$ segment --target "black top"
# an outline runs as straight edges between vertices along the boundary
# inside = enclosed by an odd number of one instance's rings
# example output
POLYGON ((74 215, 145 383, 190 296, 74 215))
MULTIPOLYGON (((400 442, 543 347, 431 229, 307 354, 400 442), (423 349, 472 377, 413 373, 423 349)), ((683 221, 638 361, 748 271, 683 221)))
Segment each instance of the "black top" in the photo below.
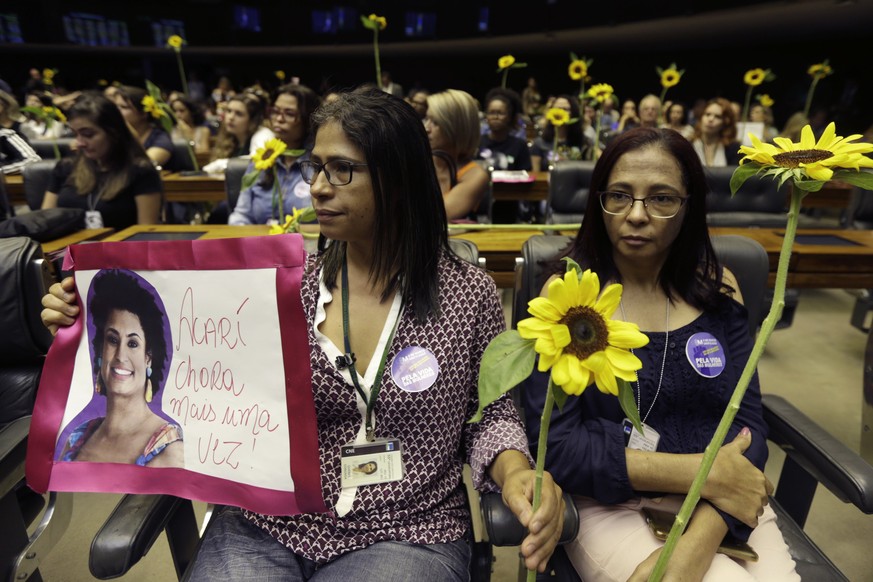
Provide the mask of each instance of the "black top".
POLYGON ((65 158, 55 165, 47 191, 58 194, 57 207, 80 208, 87 210, 95 209, 101 213, 104 226, 118 230, 137 224, 137 210, 135 197, 140 195, 162 193, 162 184, 160 175, 148 160, 138 160, 132 171, 128 185, 111 200, 103 200, 100 192, 107 176, 106 172, 99 172, 95 191, 81 196, 73 184, 68 182, 74 166, 74 158, 65 158))
POLYGON ((505 141, 494 141, 487 133, 481 138, 480 143, 479 158, 487 160, 492 167, 497 170, 525 170, 530 171, 532 167, 530 151, 525 140, 509 135, 505 141))

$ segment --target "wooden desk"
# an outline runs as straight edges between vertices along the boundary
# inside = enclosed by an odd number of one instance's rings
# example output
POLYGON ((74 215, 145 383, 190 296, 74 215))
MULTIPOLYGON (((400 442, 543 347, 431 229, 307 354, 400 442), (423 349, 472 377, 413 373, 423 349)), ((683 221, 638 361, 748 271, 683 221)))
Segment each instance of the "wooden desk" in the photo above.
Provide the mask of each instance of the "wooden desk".
POLYGON ((548 181, 549 177, 548 172, 529 172, 534 176, 534 180, 530 182, 500 182, 494 181, 492 185, 493 197, 494 201, 516 201, 520 200, 531 201, 543 201, 548 199, 548 181))
POLYGON ((227 199, 224 177, 215 177, 207 175, 197 176, 184 176, 178 173, 162 174, 165 197, 168 202, 218 202, 227 199))
MULTIPOLYGON (((202 176, 183 176, 178 173, 161 174, 166 200, 174 202, 216 202, 226 199, 224 177, 202 176)), ((25 204, 26 200, 24 191, 23 178, 21 174, 6 176, 7 193, 12 204, 25 204)))
POLYGON ((841 181, 833 180, 828 182, 818 192, 811 192, 806 195, 802 202, 802 208, 833 208, 843 210, 847 209, 851 201, 853 188, 851 184, 841 181))
POLYGON ((11 174, 9 175, 5 175, 6 190, 11 204, 25 204, 26 200, 23 183, 23 176, 20 174, 11 174))
POLYGON ((101 240, 113 232, 113 228, 101 228, 97 229, 89 229, 81 230, 61 238, 40 244, 44 254, 54 253, 58 251, 62 250, 71 245, 83 242, 101 240))
MULTIPOLYGON (((789 268, 788 286, 800 288, 873 288, 873 231, 833 230, 814 229, 800 231, 799 235, 814 237, 835 237, 851 242, 847 245, 817 244, 803 244, 802 240, 795 245, 789 268)), ((513 286, 515 262, 525 241, 532 236, 543 236, 542 232, 531 230, 495 230, 460 232, 450 236, 466 239, 475 243, 499 287, 509 288, 513 286)), ((131 227, 107 237, 105 241, 119 241, 141 232, 167 233, 178 232, 199 232, 204 234, 197 238, 208 239, 266 235, 270 229, 266 226, 188 225, 154 225, 131 227)), ((740 234, 758 241, 769 254, 772 284, 782 240, 783 229, 713 228, 711 234, 740 234)), ((820 239, 813 242, 828 242, 820 239)))

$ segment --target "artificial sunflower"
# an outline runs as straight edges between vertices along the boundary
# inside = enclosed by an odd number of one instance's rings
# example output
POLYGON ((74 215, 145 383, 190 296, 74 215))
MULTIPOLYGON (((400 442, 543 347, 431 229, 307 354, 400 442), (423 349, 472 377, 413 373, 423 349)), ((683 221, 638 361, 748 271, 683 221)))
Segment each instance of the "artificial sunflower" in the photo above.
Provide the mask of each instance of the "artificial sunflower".
POLYGON ((560 126, 569 123, 570 119, 570 114, 565 110, 558 108, 549 108, 545 115, 546 119, 554 126, 560 126))
POLYGON ((55 69, 45 68, 42 73, 43 81, 45 85, 53 85, 53 80, 57 71, 55 69))
POLYGON ((636 380, 635 372, 643 366, 640 360, 628 350, 646 345, 649 339, 640 332, 636 324, 611 319, 621 300, 622 285, 616 284, 608 285, 600 295, 600 283, 597 275, 589 270, 584 271, 580 277, 575 270, 568 270, 563 278, 553 280, 548 286, 548 297, 537 297, 529 303, 528 310, 533 317, 520 321, 517 328, 522 338, 536 340, 534 348, 539 355, 538 370, 543 371, 551 369, 551 379, 568 394, 579 395, 593 382, 601 392, 618 395, 617 377, 629 382, 636 380))
POLYGON ((740 152, 745 156, 740 162, 753 162, 766 168, 768 174, 783 177, 782 181, 792 176, 797 183, 807 179, 819 181, 827 181, 833 177, 834 169, 852 169, 857 171, 862 167, 873 168, 873 160, 861 154, 873 152, 873 144, 863 143, 850 143, 862 137, 858 134, 845 137, 835 135, 835 123, 830 123, 817 142, 809 125, 802 129, 800 143, 795 143, 785 138, 775 138, 775 144, 764 143, 750 133, 753 146, 740 146, 740 152))
POLYGON ((263 147, 259 148, 253 156, 253 160, 256 170, 266 170, 272 167, 280 155, 287 149, 287 145, 280 139, 274 138, 267 141, 263 147))
POLYGON ((675 86, 680 81, 681 75, 675 68, 671 68, 663 71, 661 75, 661 83, 663 88, 669 88, 675 86))
POLYGON ((65 115, 59 108, 52 106, 44 106, 43 109, 46 118, 50 118, 64 123, 68 120, 65 115))
POLYGON ((512 66, 516 61, 515 57, 511 55, 505 55, 500 57, 498 61, 498 66, 500 70, 506 69, 512 66))
POLYGON ((571 79, 576 81, 583 80, 587 77, 588 73, 588 66, 584 60, 578 59, 580 60, 574 60, 570 63, 568 71, 569 75, 571 79))
POLYGON ((591 98, 596 99, 599 103, 603 103, 612 97, 614 90, 611 85, 604 83, 601 83, 594 85, 589 89, 587 94, 591 98))
POLYGON ((274 74, 279 81, 284 81, 286 77, 285 71, 281 70, 276 70, 278 71, 274 71, 274 74))
POLYGON ((167 40, 167 45, 171 48, 179 50, 183 46, 184 42, 181 36, 177 35, 171 35, 167 40))
POLYGON ((755 68, 747 71, 744 76, 744 80, 745 84, 752 86, 757 86, 764 82, 767 75, 766 71, 760 68, 755 68))
POLYGON ((768 94, 761 94, 756 96, 757 99, 760 104, 761 105, 766 108, 769 108, 773 106, 775 102, 768 94))
POLYGON ((300 222, 308 222, 315 219, 315 210, 310 207, 305 209, 294 209, 292 214, 286 214, 284 224, 275 224, 270 227, 269 234, 276 234, 295 233, 299 232, 300 222))
POLYGON ((162 108, 158 104, 156 99, 151 95, 147 95, 143 97, 142 102, 143 110, 151 115, 155 119, 160 119, 166 115, 162 108))

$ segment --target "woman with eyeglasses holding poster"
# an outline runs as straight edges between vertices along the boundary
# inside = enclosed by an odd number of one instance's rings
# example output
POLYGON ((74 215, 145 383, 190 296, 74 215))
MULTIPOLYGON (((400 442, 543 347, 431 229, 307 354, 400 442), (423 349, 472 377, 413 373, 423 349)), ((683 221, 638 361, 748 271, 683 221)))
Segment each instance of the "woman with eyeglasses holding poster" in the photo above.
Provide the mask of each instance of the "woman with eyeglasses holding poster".
MULTIPOLYGON (((550 476, 545 476, 542 505, 534 514, 531 505, 534 477, 525 436, 514 404, 508 394, 486 407, 481 422, 467 423, 478 407, 478 370, 484 348, 506 325, 495 283, 483 270, 454 256, 448 245, 446 214, 423 123, 408 104, 377 89, 359 89, 320 107, 313 116, 315 139, 310 159, 299 163, 324 237, 318 254, 309 257, 300 291, 308 331, 313 395, 318 428, 322 493, 330 513, 271 516, 228 507, 212 518, 187 580, 282 580, 324 582, 350 579, 399 582, 444 582, 469 580, 471 519, 462 473, 465 462, 470 464, 473 484, 481 490, 502 490, 503 499, 530 532, 520 549, 527 567, 544 570, 562 529, 563 501, 550 476), (360 474, 361 457, 356 448, 379 449, 378 473, 360 474)), ((69 325, 76 311, 64 299, 64 289, 72 290, 71 278, 45 296, 43 319, 48 326, 69 325)))
MULTIPOLYGON (((308 159, 312 141, 310 116, 322 101, 314 91, 302 85, 287 84, 279 87, 271 113, 271 126, 276 138, 285 143, 288 151, 304 151, 299 157, 284 155, 277 159, 274 167, 276 175, 271 171, 262 171, 257 182, 241 192, 236 205, 227 222, 232 225, 265 224, 273 222, 282 223, 285 216, 297 209, 307 208, 311 205, 309 185, 302 179, 299 163, 308 159), (279 184, 274 185, 277 176, 279 184)), ((250 164, 247 173, 254 171, 254 165, 250 164)))

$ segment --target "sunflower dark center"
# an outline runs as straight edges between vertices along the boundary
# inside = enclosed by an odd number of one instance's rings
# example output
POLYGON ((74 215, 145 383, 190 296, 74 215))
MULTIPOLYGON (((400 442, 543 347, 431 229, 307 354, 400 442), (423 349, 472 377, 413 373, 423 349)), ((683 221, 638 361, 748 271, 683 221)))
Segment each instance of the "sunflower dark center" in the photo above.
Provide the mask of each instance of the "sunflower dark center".
POLYGON ((560 322, 568 327, 572 340, 565 350, 582 360, 597 352, 605 349, 608 345, 608 331, 606 322, 600 313, 589 307, 575 307, 570 309, 560 322))
POLYGON ((773 156, 773 158, 780 166, 788 168, 796 168, 802 163, 808 164, 824 160, 835 156, 832 152, 826 150, 814 149, 809 150, 800 150, 781 153, 773 156))
POLYGON ((270 149, 266 149, 263 155, 263 156, 265 159, 270 157, 273 155, 274 151, 275 150, 270 149))

